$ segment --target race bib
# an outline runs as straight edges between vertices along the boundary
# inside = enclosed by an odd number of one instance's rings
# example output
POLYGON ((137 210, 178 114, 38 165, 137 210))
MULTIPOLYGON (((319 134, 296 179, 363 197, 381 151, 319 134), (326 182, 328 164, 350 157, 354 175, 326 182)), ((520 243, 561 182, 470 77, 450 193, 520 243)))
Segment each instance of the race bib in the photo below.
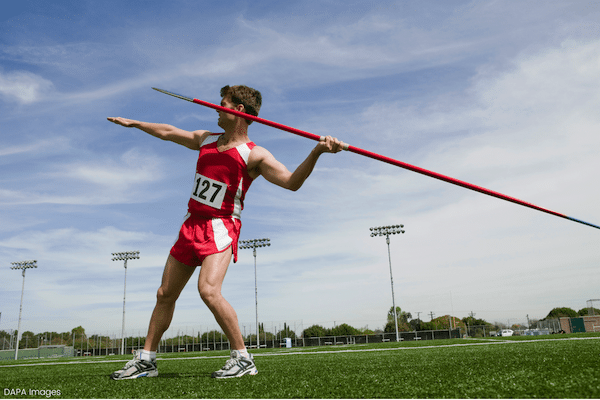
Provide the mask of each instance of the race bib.
POLYGON ((221 209, 227 186, 226 184, 206 177, 200 174, 196 173, 194 184, 194 189, 190 198, 192 198, 200 203, 207 205, 216 209, 221 209))

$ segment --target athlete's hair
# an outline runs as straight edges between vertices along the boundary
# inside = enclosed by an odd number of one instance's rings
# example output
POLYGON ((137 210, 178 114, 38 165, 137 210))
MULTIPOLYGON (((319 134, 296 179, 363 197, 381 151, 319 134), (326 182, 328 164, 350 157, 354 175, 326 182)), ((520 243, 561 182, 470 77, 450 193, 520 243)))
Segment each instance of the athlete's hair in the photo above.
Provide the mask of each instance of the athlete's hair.
MULTIPOLYGON (((221 88, 220 94, 222 98, 228 97, 235 105, 243 104, 246 113, 257 117, 262 103, 262 97, 259 91, 249 87, 242 85, 230 86, 228 85, 221 88)), ((245 119, 249 126, 253 121, 245 119)))

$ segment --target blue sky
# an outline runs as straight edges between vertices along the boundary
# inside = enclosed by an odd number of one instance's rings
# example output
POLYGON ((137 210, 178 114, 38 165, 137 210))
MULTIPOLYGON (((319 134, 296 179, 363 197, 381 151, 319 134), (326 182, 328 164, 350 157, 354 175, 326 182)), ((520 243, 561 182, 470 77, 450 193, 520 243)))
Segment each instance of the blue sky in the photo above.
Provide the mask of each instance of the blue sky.
MULTIPOLYGON (((122 262, 111 262, 111 252, 140 250, 140 260, 130 261, 127 276, 127 329, 145 333, 166 258, 186 212, 197 154, 182 147, 107 122, 105 117, 118 116, 172 124, 182 128, 218 131, 215 111, 150 90, 154 86, 218 104, 222 85, 247 84, 263 92, 262 117, 321 135, 333 135, 352 145, 476 184, 596 224, 600 223, 598 172, 600 84, 600 6, 594 2, 544 1, 363 2, 313 1, 283 2, 121 1, 15 1, 1 12, 0 29, 0 329, 16 329, 22 279, 11 267, 10 262, 37 258, 39 268, 27 271, 22 331, 67 331, 80 324, 89 332, 120 332, 124 273, 122 262)), ((288 322, 304 327, 345 323, 358 327, 383 328, 391 300, 386 240, 369 236, 369 227, 404 223, 406 234, 390 239, 396 304, 415 316, 468 315, 511 324, 545 316, 554 307, 584 308, 588 299, 598 298, 599 230, 483 195, 351 153, 324 155, 300 192, 287 192, 259 178, 250 188, 242 217, 242 239, 270 237, 272 246, 258 251, 259 318, 267 326, 288 322)), ((231 264, 223 289, 246 330, 254 321, 254 273, 252 252, 242 250, 237 264, 231 264)), ((312 141, 253 123, 249 137, 293 170, 315 146, 312 141)), ((193 279, 180 297, 172 329, 214 328, 214 319, 199 298, 193 279)))

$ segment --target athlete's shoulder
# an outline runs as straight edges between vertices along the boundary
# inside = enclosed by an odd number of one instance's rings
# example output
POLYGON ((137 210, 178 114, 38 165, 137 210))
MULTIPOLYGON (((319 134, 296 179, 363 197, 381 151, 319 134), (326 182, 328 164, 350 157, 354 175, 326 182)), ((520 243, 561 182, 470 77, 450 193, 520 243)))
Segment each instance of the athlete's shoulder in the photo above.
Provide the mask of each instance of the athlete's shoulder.
POLYGON ((216 142, 218 139, 222 134, 223 133, 213 133, 209 131, 196 131, 199 135, 199 141, 200 147, 216 142))
POLYGON ((254 146, 251 150, 250 154, 250 158, 255 160, 262 159, 268 156, 272 156, 272 154, 265 148, 261 146, 254 144, 254 146))
POLYGON ((249 155, 247 164, 250 169, 259 171, 258 170, 263 163, 271 164, 277 161, 270 151, 265 148, 261 146, 255 145, 252 149, 249 155))

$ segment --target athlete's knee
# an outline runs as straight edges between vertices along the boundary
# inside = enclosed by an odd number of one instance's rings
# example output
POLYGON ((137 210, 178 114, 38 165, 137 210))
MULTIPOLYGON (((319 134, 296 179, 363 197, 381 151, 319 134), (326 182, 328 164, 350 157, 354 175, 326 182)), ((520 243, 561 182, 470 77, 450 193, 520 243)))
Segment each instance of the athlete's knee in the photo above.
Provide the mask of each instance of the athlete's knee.
POLYGON ((219 289, 211 286, 205 285, 207 286, 199 286, 199 292, 202 299, 209 307, 217 302, 221 298, 221 294, 219 289))
POLYGON ((178 293, 175 293, 162 286, 158 289, 157 293, 156 298, 157 296, 157 302, 166 303, 174 303, 177 299, 179 295, 178 293))

